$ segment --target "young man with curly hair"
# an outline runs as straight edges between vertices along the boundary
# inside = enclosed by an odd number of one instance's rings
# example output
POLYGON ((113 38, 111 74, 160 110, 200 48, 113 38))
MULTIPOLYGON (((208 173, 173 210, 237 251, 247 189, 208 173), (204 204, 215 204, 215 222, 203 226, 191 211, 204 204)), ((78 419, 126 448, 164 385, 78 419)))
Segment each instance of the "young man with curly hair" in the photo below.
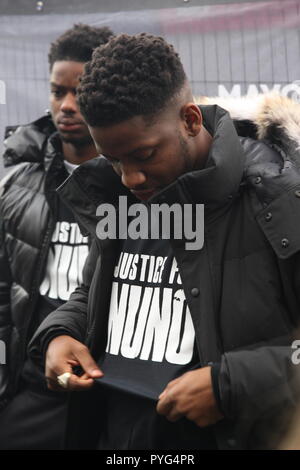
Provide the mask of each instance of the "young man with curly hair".
POLYGON ((108 27, 99 28, 78 24, 67 31, 52 43, 49 52, 50 80, 50 103, 51 115, 47 115, 28 125, 21 126, 6 140, 5 161, 19 164, 1 185, 0 213, 1 229, 0 260, 0 338, 7 346, 7 363, 0 366, 0 449, 56 449, 60 447, 66 407, 66 396, 49 391, 44 376, 26 356, 26 349, 30 338, 38 326, 49 313, 67 301, 71 292, 81 283, 83 266, 89 250, 88 238, 81 235, 78 225, 72 212, 58 197, 55 190, 80 164, 96 157, 98 153, 76 102, 76 89, 85 64, 91 58, 93 50, 98 46, 107 42, 113 33, 108 27))
POLYGON ((283 409, 293 408, 296 403, 290 368, 291 334, 299 319, 299 268, 300 232, 293 229, 298 219, 300 176, 296 165, 265 143, 238 135, 229 113, 217 106, 197 106, 177 52, 161 38, 145 34, 135 36, 119 35, 95 51, 92 59, 86 66, 78 91, 79 105, 95 143, 104 156, 86 163, 59 190, 60 195, 72 206, 85 233, 96 237, 87 262, 84 282, 64 305, 47 317, 36 333, 30 346, 31 356, 38 361, 46 360, 46 376, 50 378, 49 388, 88 391, 71 395, 69 447, 108 449, 196 449, 253 448, 266 446, 267 436, 255 431, 261 425, 268 427, 283 409), (154 204, 174 206, 205 204, 205 234, 203 248, 190 250, 186 248, 187 237, 154 237, 135 239, 120 232, 120 237, 103 239, 97 230, 102 202, 118 208, 119 196, 126 196, 131 217, 139 202, 140 211, 150 211, 154 204))

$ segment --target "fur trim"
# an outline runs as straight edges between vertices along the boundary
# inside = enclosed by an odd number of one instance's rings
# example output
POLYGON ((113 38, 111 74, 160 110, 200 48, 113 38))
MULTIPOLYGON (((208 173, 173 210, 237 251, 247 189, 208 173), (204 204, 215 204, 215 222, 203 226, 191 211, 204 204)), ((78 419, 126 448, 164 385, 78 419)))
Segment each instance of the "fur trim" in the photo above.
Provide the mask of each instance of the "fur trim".
POLYGON ((266 94, 260 94, 255 97, 228 98, 212 97, 200 97, 195 102, 205 105, 211 105, 216 104, 227 110, 234 120, 250 120, 257 126, 257 137, 260 139, 269 138, 270 131, 273 132, 277 130, 279 135, 283 135, 289 140, 296 143, 297 150, 300 150, 300 104, 288 98, 275 93, 270 93, 266 94))

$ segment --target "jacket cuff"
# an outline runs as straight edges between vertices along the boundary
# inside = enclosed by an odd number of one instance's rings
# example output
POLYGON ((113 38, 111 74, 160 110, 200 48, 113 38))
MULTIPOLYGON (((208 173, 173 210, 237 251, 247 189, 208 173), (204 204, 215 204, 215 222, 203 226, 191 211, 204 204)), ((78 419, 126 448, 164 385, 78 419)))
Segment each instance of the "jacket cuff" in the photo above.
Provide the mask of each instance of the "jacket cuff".
POLYGON ((44 334, 40 334, 38 337, 34 337, 29 344, 27 352, 29 357, 36 363, 44 367, 45 363, 46 354, 49 344, 54 338, 62 335, 66 335, 71 336, 69 331, 66 329, 49 328, 44 334))
POLYGON ((214 363, 211 367, 211 374, 213 391, 218 408, 221 413, 223 413, 221 402, 219 384, 219 377, 221 365, 220 363, 214 363))

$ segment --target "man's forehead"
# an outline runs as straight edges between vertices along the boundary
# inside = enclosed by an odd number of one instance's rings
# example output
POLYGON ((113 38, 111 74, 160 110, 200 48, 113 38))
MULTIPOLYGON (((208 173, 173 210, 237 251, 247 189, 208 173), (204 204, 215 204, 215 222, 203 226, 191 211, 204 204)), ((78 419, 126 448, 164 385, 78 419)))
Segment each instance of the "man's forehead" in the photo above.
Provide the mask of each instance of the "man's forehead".
POLYGON ((50 75, 50 82, 56 83, 60 83, 66 79, 71 80, 78 81, 83 72, 84 67, 84 63, 77 62, 71 61, 56 61, 53 65, 50 75))
POLYGON ((143 150, 148 149, 156 143, 159 136, 155 130, 146 126, 142 118, 134 118, 111 126, 99 127, 89 127, 90 132, 96 143, 96 144, 102 148, 104 154, 106 153, 110 156, 120 153, 125 154, 131 154, 143 150))

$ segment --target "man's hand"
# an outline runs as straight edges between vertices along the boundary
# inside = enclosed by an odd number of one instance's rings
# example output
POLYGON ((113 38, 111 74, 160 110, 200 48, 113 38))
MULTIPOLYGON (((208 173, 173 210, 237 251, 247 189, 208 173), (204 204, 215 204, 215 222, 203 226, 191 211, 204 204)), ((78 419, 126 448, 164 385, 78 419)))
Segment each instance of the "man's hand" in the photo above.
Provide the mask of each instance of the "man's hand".
POLYGON ((77 390, 75 391, 88 390, 93 386, 94 378, 99 378, 103 376, 102 372, 99 368, 90 354, 87 347, 70 336, 63 335, 55 338, 50 342, 47 350, 45 370, 46 378, 49 390, 62 391, 77 390), (57 381, 57 376, 69 371, 72 375, 69 379, 67 389, 62 388, 57 381), (73 373, 73 366, 81 366, 85 373, 79 377, 73 373))
POLYGON ((211 377, 211 367, 205 367, 199 369, 187 372, 178 378, 170 382, 160 396, 156 409, 159 414, 165 415, 168 420, 174 422, 184 416, 190 420, 195 422, 198 426, 203 427, 214 424, 224 417, 218 409, 215 398, 213 393, 211 377))

